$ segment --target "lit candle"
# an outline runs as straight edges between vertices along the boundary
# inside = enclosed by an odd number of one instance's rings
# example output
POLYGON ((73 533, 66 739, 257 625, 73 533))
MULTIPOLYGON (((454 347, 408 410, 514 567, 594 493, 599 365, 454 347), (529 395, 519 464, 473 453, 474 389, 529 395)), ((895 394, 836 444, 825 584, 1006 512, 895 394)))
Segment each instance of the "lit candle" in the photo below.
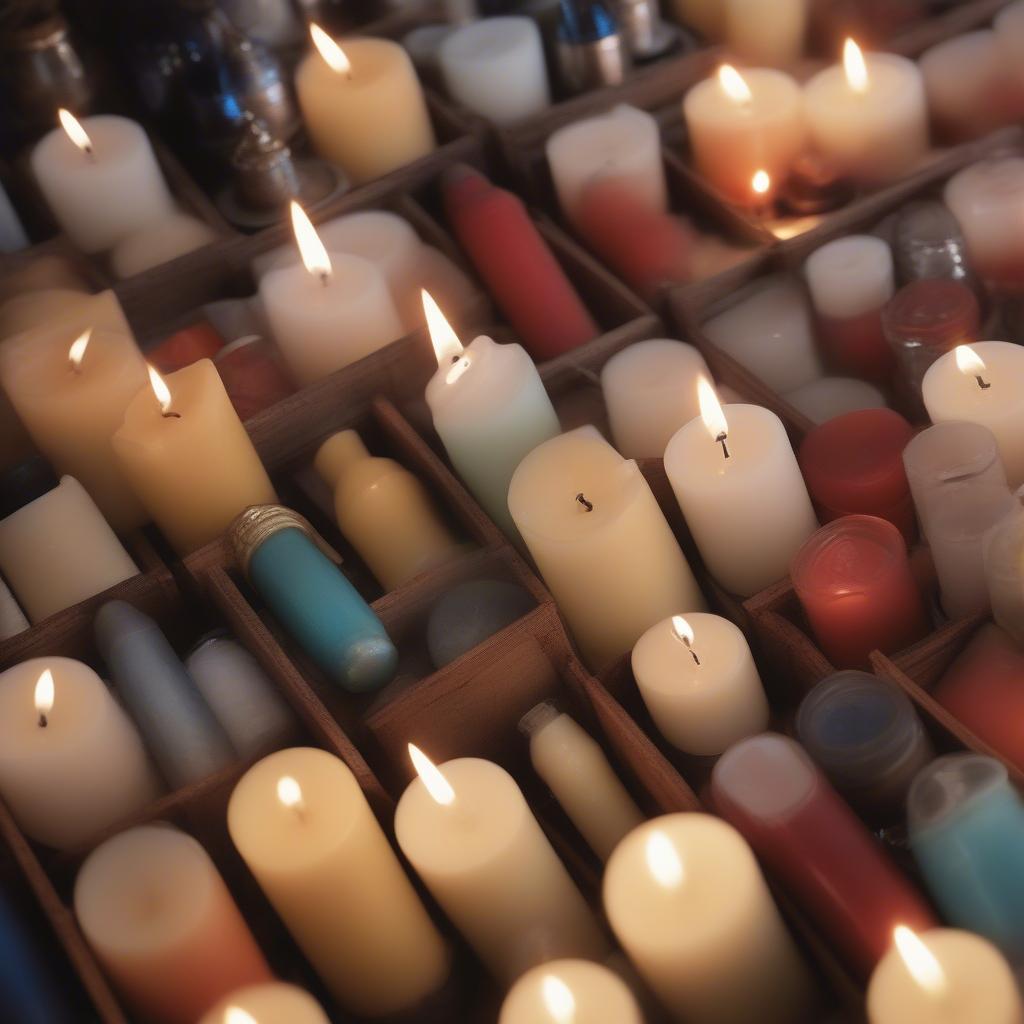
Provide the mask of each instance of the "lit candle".
POLYGON ((132 120, 112 115, 92 116, 80 122, 64 109, 59 112, 61 126, 48 133, 36 146, 31 155, 32 171, 49 207, 60 226, 82 252, 93 253, 111 249, 119 240, 174 213, 174 204, 144 129, 132 120))
POLYGON ((706 604, 691 570, 655 498, 635 461, 623 459, 593 426, 584 426, 545 442, 527 456, 516 471, 509 488, 509 508, 522 537, 591 669, 601 670, 632 649, 639 636, 653 624, 678 611, 701 611, 706 604))
POLYGON ((317 1001, 306 991, 294 985, 281 982, 270 982, 265 984, 248 986, 231 993, 204 1014, 198 1024, 329 1024, 329 1019, 317 1001))
POLYGON ((907 174, 924 156, 928 147, 928 115, 923 79, 916 64, 904 57, 887 53, 864 54, 851 38, 844 45, 843 64, 825 69, 810 79, 804 87, 804 108, 812 141, 820 153, 835 160, 844 171, 863 184, 881 184, 907 174))
POLYGON ((941 356, 927 371, 922 382, 924 404, 933 423, 960 421, 976 423, 986 427, 994 433, 1011 489, 1024 484, 1024 347, 1001 341, 982 341, 971 345, 961 345, 941 356))
POLYGON ((409 1011, 444 984, 450 966, 448 950, 411 885, 351 770, 335 756, 314 748, 294 748, 273 753, 253 766, 237 784, 228 804, 227 823, 233 843, 289 931, 330 991, 344 1007, 356 1015, 375 1017, 409 1011))
POLYGON ((47 846, 63 849, 79 847, 99 833, 141 809, 157 798, 160 789, 135 727, 99 677, 88 666, 68 658, 52 657, 27 660, 0 674, 0 793, 23 832, 47 846))
POLYGON ((37 447, 58 472, 73 476, 83 485, 112 526, 121 533, 146 523, 147 515, 131 489, 114 454, 110 439, 122 422, 128 404, 148 380, 144 361, 131 335, 87 328, 74 334, 62 328, 39 327, 8 340, 0 347, 0 382, 37 447))
POLYGON ((316 150, 325 158, 339 165, 357 185, 367 182, 432 152, 436 144, 424 96, 409 56, 399 44, 386 39, 364 38, 347 40, 344 50, 316 24, 309 27, 315 48, 299 65, 294 83, 306 128, 316 150))
POLYGON ((893 931, 894 945, 874 970, 867 993, 867 1010, 870 1024, 997 1024, 1019 1024, 1024 1018, 1024 1006, 1011 968, 997 949, 984 939, 969 932, 951 929, 932 929, 919 936, 910 928, 900 924, 893 931))
POLYGON ((785 576, 792 557, 818 525, 802 476, 781 419, 767 409, 752 405, 730 405, 723 409, 708 381, 698 382, 701 414, 675 434, 665 451, 665 469, 678 502, 708 570, 729 592, 748 597, 785 576))
POLYGON ((186 555, 218 537, 238 514, 249 506, 276 501, 275 491, 210 359, 203 359, 169 375, 166 382, 150 367, 150 386, 139 392, 127 407, 123 424, 112 436, 113 447, 126 478, 151 517, 180 555, 186 555))
POLYGON ((502 1005, 498 1024, 643 1024, 643 1017, 634 997, 622 979, 607 967, 584 960, 555 960, 532 969, 522 976, 510 990, 502 1005))
POLYGON ((636 968, 674 1018, 692 1024, 730 1024, 754 1020, 768 1024, 789 1024, 808 1019, 814 1002, 814 985, 776 907, 750 847, 733 827, 706 814, 671 814, 646 823, 627 836, 612 855, 603 882, 604 906, 614 933, 636 968))
POLYGON ((699 172, 730 201, 744 205, 751 204, 751 184, 756 171, 765 171, 773 181, 785 181, 792 165, 803 149, 806 135, 800 90, 793 78, 783 72, 765 68, 744 69, 743 74, 727 63, 713 76, 693 87, 683 98, 683 111, 694 161, 699 172))
POLYGON ((465 349, 429 294, 423 291, 423 306, 439 368, 427 386, 425 395, 436 430, 457 473, 488 514, 509 537, 517 535, 508 506, 509 485, 520 462, 535 447, 560 433, 558 418, 531 358, 519 344, 497 344, 488 336, 480 335, 465 349))
POLYGON ((685 616, 675 615, 651 627, 637 642, 631 656, 632 668, 642 699, 661 734, 678 749, 691 754, 705 756, 720 754, 736 741, 767 729, 770 711, 762 683, 744 634, 729 620, 705 612, 685 616))
POLYGON ((507 985, 538 964, 563 956, 602 960, 609 953, 608 944, 588 906, 535 819, 514 779, 499 765, 477 758, 461 758, 436 766, 417 747, 408 747, 419 777, 406 788, 396 810, 395 831, 401 849, 445 913, 495 977, 507 985))
POLYGON ((272 334, 295 380, 302 385, 318 381, 404 335, 404 328, 385 279, 378 267, 364 258, 345 253, 328 253, 301 206, 291 203, 292 224, 303 265, 287 265, 269 271, 260 279, 259 294, 272 334))

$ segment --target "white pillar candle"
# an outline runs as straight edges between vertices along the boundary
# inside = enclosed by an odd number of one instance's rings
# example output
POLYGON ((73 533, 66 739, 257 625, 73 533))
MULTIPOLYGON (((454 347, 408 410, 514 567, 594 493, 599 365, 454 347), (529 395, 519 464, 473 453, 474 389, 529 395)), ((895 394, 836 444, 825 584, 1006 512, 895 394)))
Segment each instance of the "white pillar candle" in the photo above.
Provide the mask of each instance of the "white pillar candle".
POLYGON ((880 310, 894 293, 894 268, 891 248, 883 239, 870 235, 848 235, 825 244, 814 251, 804 264, 804 271, 813 304, 818 315, 824 318, 846 320, 880 310))
POLYGON ((791 166, 804 149, 806 135, 801 92, 794 79, 783 72, 764 68, 743 69, 742 75, 729 65, 724 65, 718 73, 690 89, 683 98, 683 111, 690 146, 697 169, 720 192, 732 202, 749 205, 754 201, 753 180, 758 171, 766 172, 772 182, 782 183, 788 176, 791 166))
POLYGON ((1019 644, 1024 645, 1024 510, 1016 509, 1001 522, 990 530, 983 542, 983 556, 990 604, 994 621, 1016 639, 1019 644))
POLYGON ((35 147, 30 158, 33 173, 55 219, 77 247, 88 254, 111 249, 119 240, 173 213, 174 204, 144 129, 134 121, 109 114, 84 118, 80 124, 65 111, 61 112, 62 126, 51 131, 35 147))
POLYGON ((479 336, 465 349, 429 295, 423 294, 424 308, 439 368, 427 386, 425 395, 434 426, 458 475, 490 516, 509 537, 517 536, 508 503, 509 484, 522 459, 539 444, 557 435, 562 428, 532 359, 519 344, 498 344, 486 336, 479 336))
POLYGON ((834 377, 824 377, 812 381, 784 394, 787 402, 817 425, 844 413, 865 409, 886 407, 887 403, 884 395, 876 386, 856 378, 834 377))
POLYGON ((770 275, 727 310, 704 322, 702 332, 713 344, 752 372, 774 391, 785 393, 822 377, 824 371, 816 347, 813 326, 806 295, 794 279, 782 275, 770 275))
POLYGON ((678 502, 709 573, 729 592, 748 598, 787 575, 791 559, 819 525, 782 421, 765 407, 749 405, 720 406, 711 386, 705 380, 699 384, 702 415, 678 431, 665 451, 665 469, 678 502))
POLYGON ((928 148, 928 114, 923 79, 916 64, 904 57, 886 53, 863 54, 852 40, 847 40, 844 50, 844 64, 831 67, 815 75, 804 85, 804 107, 812 141, 820 153, 835 160, 838 166, 860 183, 871 185, 883 184, 906 174, 922 160, 928 148))
POLYGON ((72 477, 63 476, 57 487, 25 505, 0 522, 0 570, 32 623, 37 623, 57 612, 74 605, 138 574, 139 570, 81 484, 72 477))
POLYGON ((0 792, 21 830, 38 842, 59 849, 74 849, 157 799, 160 788, 136 728, 99 677, 85 664, 65 657, 47 657, 27 660, 0 674, 0 792))
POLYGON ((327 252, 301 207, 292 203, 292 221, 304 266, 291 265, 270 271, 260 279, 259 294, 272 333, 293 377, 302 385, 315 382, 400 338, 405 331, 383 275, 375 265, 357 256, 327 252))
POLYGON ((658 730, 672 745, 688 754, 703 756, 718 755, 739 740, 767 729, 770 711, 761 680, 743 632, 727 619, 707 613, 692 613, 685 617, 676 615, 653 626, 638 640, 631 654, 632 671, 642 698, 658 730))
POLYGON ((546 144, 547 158, 562 213, 571 221, 575 219, 576 208, 585 189, 601 178, 614 178, 622 183, 641 201, 652 209, 662 211, 668 209, 668 196, 658 123, 651 114, 621 103, 608 112, 572 123, 552 133, 546 144))
POLYGON ((782 920, 752 852, 742 836, 727 823, 703 814, 674 814, 652 820, 631 833, 616 849, 606 869, 603 886, 605 909, 615 935, 637 969, 674 1019, 692 1024, 791 1024, 808 1019, 813 1003, 813 983, 782 920))
POLYGON ((449 970, 449 953, 390 846, 351 770, 332 754, 314 748, 293 748, 275 753, 257 763, 241 778, 228 803, 227 822, 233 843, 297 943, 336 999, 355 1015, 376 1017, 411 1010, 443 985, 449 970))
POLYGON ((4 580, 0 577, 0 640, 9 639, 29 628, 29 623, 22 610, 4 580))
POLYGON ((110 254, 110 264, 115 277, 123 280, 196 250, 215 241, 218 236, 211 226, 194 216, 176 210, 156 222, 144 226, 139 230, 119 240, 110 254))
POLYGON ((498 125, 514 125, 544 111, 551 102, 541 34, 536 22, 528 17, 489 17, 468 23, 448 36, 440 46, 439 62, 447 90, 454 100, 498 125))
POLYGON ((873 971, 867 993, 867 1011, 870 1024, 1017 1024, 1024 1020, 1024 1007, 1012 969, 998 949, 982 937, 969 932, 951 929, 932 929, 919 936, 906 926, 895 928, 894 945, 873 971))
POLYGON ((562 956, 601 960, 609 953, 608 944, 595 918, 531 812, 515 780, 499 765, 479 758, 459 758, 435 767, 417 748, 409 746, 419 777, 409 784, 398 803, 394 826, 400 847, 434 898, 496 979, 508 986, 531 967, 562 956))
POLYGON ((497 1024, 643 1024, 643 1017, 634 997, 623 980, 606 966, 583 960, 554 960, 529 971, 520 978, 505 997, 497 1024))
POLYGON ((1017 1, 1006 5, 994 18, 993 25, 996 35, 1000 61, 1004 73, 1011 82, 1015 93, 1014 99, 1019 102, 1024 93, 1024 2, 1017 1))
POLYGON ((547 441, 528 455, 515 472, 509 490, 509 510, 523 538, 589 666, 598 672, 629 651, 645 630, 670 614, 704 609, 704 599, 682 551, 636 462, 624 459, 600 435, 594 426, 584 426, 547 441))
POLYGON ((19 251, 29 246, 29 241, 21 222, 2 184, 0 184, 0 252, 11 253, 19 251))
POLYGON ((982 341, 971 345, 962 345, 940 357, 926 372, 922 382, 922 391, 925 407, 932 422, 963 421, 981 424, 991 430, 996 440, 1010 487, 1015 489, 1024 483, 1024 348, 1004 341, 982 341))
POLYGON ((320 1005, 308 992, 296 986, 282 982, 269 982, 264 984, 248 986, 231 993, 204 1014, 198 1024, 330 1024, 329 1019, 320 1005))
POLYGON ((762 64, 771 67, 785 67, 796 63, 803 54, 808 18, 808 0, 724 0, 725 42, 730 52, 749 64, 762 64))

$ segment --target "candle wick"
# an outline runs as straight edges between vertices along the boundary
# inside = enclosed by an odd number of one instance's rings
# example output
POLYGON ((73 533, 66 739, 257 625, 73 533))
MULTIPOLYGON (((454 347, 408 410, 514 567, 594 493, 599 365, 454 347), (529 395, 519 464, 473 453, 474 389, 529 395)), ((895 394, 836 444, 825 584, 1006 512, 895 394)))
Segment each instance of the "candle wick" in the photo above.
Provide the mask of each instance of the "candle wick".
POLYGON ((980 389, 985 390, 991 388, 991 383, 985 381, 980 374, 976 376, 976 380, 980 389))
POLYGON ((319 276, 322 286, 327 287, 329 283, 330 276, 330 272, 326 270, 319 271, 319 276))
POLYGON ((723 431, 716 437, 716 441, 722 445, 723 454, 725 459, 730 459, 730 453, 727 444, 727 433, 723 431))
POLYGON ((48 725, 48 719, 46 714, 40 711, 38 720, 38 724, 40 728, 46 728, 48 725))
POLYGON ((96 157, 93 148, 91 144, 87 144, 83 147, 83 151, 90 163, 96 163, 96 157))
POLYGON ((689 641, 686 641, 686 645, 689 651, 694 662, 699 667, 701 663, 697 654, 690 645, 689 641))
POLYGON ((586 499, 582 491, 576 495, 576 501, 583 506, 587 512, 592 512, 594 507, 593 503, 586 499))
POLYGON ((165 411, 161 411, 162 418, 181 418, 181 414, 170 410, 165 411))

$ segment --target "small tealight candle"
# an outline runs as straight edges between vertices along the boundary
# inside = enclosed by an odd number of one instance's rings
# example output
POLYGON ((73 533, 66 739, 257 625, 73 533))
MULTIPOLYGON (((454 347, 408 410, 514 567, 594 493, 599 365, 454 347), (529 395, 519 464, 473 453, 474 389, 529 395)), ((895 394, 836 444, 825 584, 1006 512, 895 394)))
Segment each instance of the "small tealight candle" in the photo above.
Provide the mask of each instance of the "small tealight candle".
POLYGON ((197 1024, 330 1024, 329 1019, 320 1005, 308 992, 296 986, 282 982, 269 982, 264 984, 248 986, 232 992, 204 1014, 197 1024))
POLYGON ((583 960, 555 960, 526 972, 510 990, 502 1005, 498 1024, 643 1024, 641 1010, 627 985, 612 970, 599 964, 583 960))

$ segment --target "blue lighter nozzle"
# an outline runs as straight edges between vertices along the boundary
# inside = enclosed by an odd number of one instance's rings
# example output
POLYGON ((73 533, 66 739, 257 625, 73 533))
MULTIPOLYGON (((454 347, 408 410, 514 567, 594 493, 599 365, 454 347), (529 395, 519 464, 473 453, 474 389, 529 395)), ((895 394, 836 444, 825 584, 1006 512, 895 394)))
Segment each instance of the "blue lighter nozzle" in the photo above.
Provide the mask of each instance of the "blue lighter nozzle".
POLYGON ((599 0, 561 0, 561 11, 558 29, 558 37, 563 42, 580 44, 598 41, 618 33, 618 22, 613 4, 599 0))

